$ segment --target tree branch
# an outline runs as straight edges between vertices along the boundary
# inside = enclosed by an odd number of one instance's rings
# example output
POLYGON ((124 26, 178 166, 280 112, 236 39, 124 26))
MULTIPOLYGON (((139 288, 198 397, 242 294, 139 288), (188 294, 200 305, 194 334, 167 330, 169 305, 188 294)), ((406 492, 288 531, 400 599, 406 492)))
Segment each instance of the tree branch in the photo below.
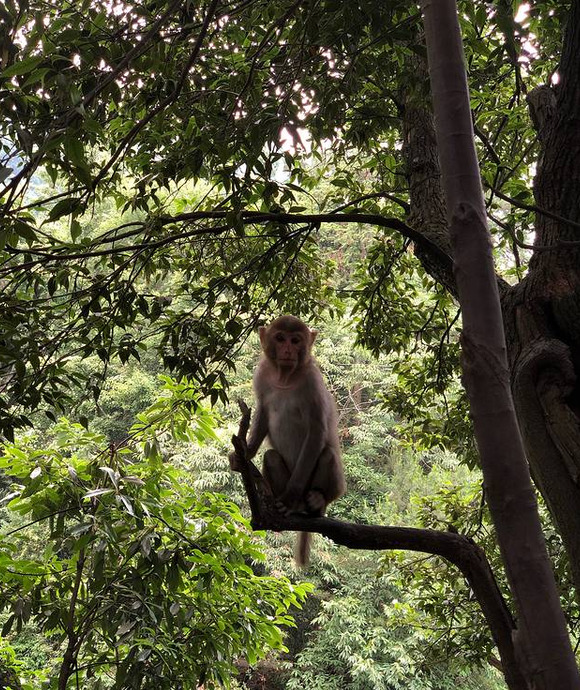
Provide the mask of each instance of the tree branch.
MULTIPOLYGON (((82 107, 87 107, 106 86, 119 76, 123 69, 129 65, 131 61, 149 49, 155 40, 160 40, 159 29, 181 4, 179 0, 175 0, 168 8, 164 14, 159 17, 141 41, 137 43, 111 71, 86 95, 81 103, 82 107)), ((59 134, 61 129, 69 126, 72 121, 79 117, 80 108, 76 106, 69 109, 62 116, 55 120, 43 143, 37 152, 25 165, 19 173, 12 178, 0 192, 0 198, 11 192, 4 206, 4 214, 9 209, 19 184, 33 173, 45 154, 48 145, 55 136, 59 134)))
MULTIPOLYGON (((527 204, 506 195, 499 190, 485 183, 485 187, 491 191, 499 198, 507 202, 514 207, 533 212, 540 215, 547 217, 574 228, 580 229, 580 223, 565 218, 548 210, 532 204, 527 204)), ((572 241, 562 241, 558 242, 560 246, 564 247, 578 244, 578 242, 572 241)), ((539 247, 543 249, 545 247, 539 247)))
POLYGON ((484 551, 468 537, 456 533, 414 528, 355 524, 325 517, 317 518, 295 515, 282 515, 275 507, 271 493, 262 475, 252 462, 246 458, 247 445, 246 436, 250 420, 250 411, 244 403, 239 402, 242 413, 238 434, 232 438, 252 514, 251 524, 254 530, 301 531, 319 533, 348 548, 374 550, 401 549, 428 553, 442 557, 460 569, 476 597, 489 625, 494 641, 498 648, 510 690, 530 690, 520 671, 513 642, 513 633, 517 630, 514 621, 500 591, 484 551))
POLYGON ((77 601, 81 587, 84 567, 86 559, 84 549, 79 552, 76 568, 76 574, 71 595, 68 612, 68 618, 65 630, 68 642, 61 664, 58 681, 58 690, 65 690, 68 680, 72 674, 77 658, 79 637, 75 629, 75 618, 77 601))
MULTIPOLYGON (((396 231, 430 253, 445 269, 452 270, 452 258, 434 242, 397 218, 368 213, 342 213, 302 214, 244 211, 239 218, 243 224, 266 223, 277 223, 289 225, 297 224, 344 223, 358 223, 378 226, 396 231)), ((51 247, 29 248, 22 250, 6 245, 10 252, 42 257, 50 261, 62 261, 110 255, 148 248, 155 248, 164 246, 176 240, 189 238, 202 234, 220 234, 230 229, 230 225, 224 225, 217 228, 202 228, 180 233, 150 242, 145 242, 127 246, 122 245, 105 249, 92 251, 89 247, 84 252, 62 253, 54 253, 51 247)), ((231 212, 223 211, 195 211, 171 216, 161 216, 155 219, 156 225, 160 227, 179 222, 192 222, 204 220, 227 220, 231 212)), ((137 235, 141 229, 124 233, 124 237, 137 235)), ((117 243, 119 238, 114 236, 109 242, 117 243)), ((94 244, 103 244, 102 239, 94 244)))

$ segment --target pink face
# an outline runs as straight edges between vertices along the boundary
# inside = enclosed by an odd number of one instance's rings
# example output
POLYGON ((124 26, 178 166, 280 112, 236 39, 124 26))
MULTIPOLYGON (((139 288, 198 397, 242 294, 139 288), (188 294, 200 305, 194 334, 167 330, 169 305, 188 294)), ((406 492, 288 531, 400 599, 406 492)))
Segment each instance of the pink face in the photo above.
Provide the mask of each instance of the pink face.
POLYGON ((273 335, 273 340, 275 347, 276 361, 279 366, 294 366, 303 358, 305 346, 304 336, 299 332, 294 332, 278 331, 273 335))

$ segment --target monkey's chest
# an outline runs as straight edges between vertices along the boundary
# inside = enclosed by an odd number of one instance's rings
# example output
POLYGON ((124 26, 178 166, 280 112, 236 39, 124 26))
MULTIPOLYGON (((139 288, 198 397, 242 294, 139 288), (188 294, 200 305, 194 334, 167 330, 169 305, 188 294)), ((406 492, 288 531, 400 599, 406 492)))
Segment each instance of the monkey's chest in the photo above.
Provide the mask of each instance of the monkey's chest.
POLYGON ((293 463, 298 457, 308 431, 309 419, 309 409, 297 396, 289 395, 287 396, 278 396, 277 400, 272 400, 268 413, 268 436, 272 445, 288 462, 293 463))

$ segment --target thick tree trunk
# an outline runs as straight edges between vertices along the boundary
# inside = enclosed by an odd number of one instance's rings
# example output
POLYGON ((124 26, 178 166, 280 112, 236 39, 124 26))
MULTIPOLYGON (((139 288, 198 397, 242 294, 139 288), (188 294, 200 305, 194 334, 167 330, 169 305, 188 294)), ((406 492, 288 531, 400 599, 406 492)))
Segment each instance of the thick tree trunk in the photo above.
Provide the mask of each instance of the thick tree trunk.
POLYGON ((511 369, 514 400, 532 476, 545 501, 563 541, 570 563, 571 573, 577 592, 580 592, 580 491, 577 462, 580 457, 578 421, 569 402, 569 397, 577 384, 568 346, 555 333, 544 313, 544 307, 525 282, 503 300, 503 307, 511 369))
MULTIPOLYGON (((512 372, 514 395, 533 476, 553 517, 569 557, 576 590, 580 593, 580 390, 578 375, 580 368, 580 248, 572 243, 580 241, 579 227, 537 213, 535 245, 537 249, 531 262, 529 276, 505 299, 504 310, 512 372)), ((545 86, 531 93, 528 99, 532 116, 542 147, 534 188, 537 205, 553 214, 580 224, 580 3, 576 0, 572 4, 564 41, 559 84, 555 89, 545 86)))
POLYGON ((464 382, 468 393, 490 510, 494 523, 508 579, 518 613, 518 636, 522 668, 532 687, 541 690, 579 690, 580 680, 546 549, 511 394, 502 317, 478 165, 475 151, 462 46, 455 0, 423 0, 426 39, 435 114, 438 148, 443 177, 457 289, 463 314, 462 350, 464 382))
MULTIPOLYGON (((580 249, 573 245, 560 243, 580 240, 579 229, 538 214, 536 244, 540 247, 554 247, 550 252, 539 248, 532 261, 529 274, 519 285, 511 287, 498 280, 515 406, 532 476, 546 503, 563 541, 569 560, 576 591, 580 592, 580 391, 577 373, 580 369, 580 249)), ((556 90, 545 86, 530 95, 532 117, 538 130, 543 150, 534 187, 538 206, 555 214, 580 223, 580 36, 579 1, 575 0, 565 38, 562 65, 562 80, 556 90)), ((431 115, 412 102, 403 108, 404 153, 407 165, 412 211, 409 221, 415 229, 447 249, 449 240, 441 238, 443 200, 431 115)), ((453 276, 424 252, 416 252, 426 270, 457 296, 453 276)))
MULTIPOLYGON (((440 169, 431 111, 426 110, 424 98, 428 98, 427 92, 418 102, 415 93, 408 91, 402 95, 402 119, 403 153, 406 164, 406 175, 409 187, 410 209, 407 221, 410 226, 420 231, 423 236, 427 237, 451 257, 451 250, 445 202, 441 181, 440 169)), ((454 295, 457 296, 455 280, 450 269, 450 264, 442 266, 440 261, 416 242, 415 253, 429 274, 454 295)), ((428 77, 425 61, 416 57, 408 67, 420 82, 427 83, 428 77)))

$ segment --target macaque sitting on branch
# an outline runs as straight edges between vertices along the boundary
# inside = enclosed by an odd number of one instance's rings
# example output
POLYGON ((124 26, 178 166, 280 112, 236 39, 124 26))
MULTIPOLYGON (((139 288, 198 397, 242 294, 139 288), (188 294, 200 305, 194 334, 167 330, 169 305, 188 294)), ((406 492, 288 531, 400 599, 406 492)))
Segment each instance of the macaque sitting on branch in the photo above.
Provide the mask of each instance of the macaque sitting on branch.
MULTIPOLYGON (((263 356, 254 373, 253 382, 257 405, 247 445, 247 459, 253 459, 267 435, 271 448, 264 453, 262 472, 280 510, 286 514, 301 513, 311 516, 323 516, 329 503, 343 495, 346 488, 339 446, 335 402, 325 384, 311 351, 317 332, 308 328, 303 321, 287 314, 276 319, 267 327, 260 327, 259 333, 263 356)), ((295 553, 297 565, 306 565, 309 556, 311 535, 307 533, 299 533, 295 553)), ((234 453, 230 458, 231 469, 240 470, 234 453)))

